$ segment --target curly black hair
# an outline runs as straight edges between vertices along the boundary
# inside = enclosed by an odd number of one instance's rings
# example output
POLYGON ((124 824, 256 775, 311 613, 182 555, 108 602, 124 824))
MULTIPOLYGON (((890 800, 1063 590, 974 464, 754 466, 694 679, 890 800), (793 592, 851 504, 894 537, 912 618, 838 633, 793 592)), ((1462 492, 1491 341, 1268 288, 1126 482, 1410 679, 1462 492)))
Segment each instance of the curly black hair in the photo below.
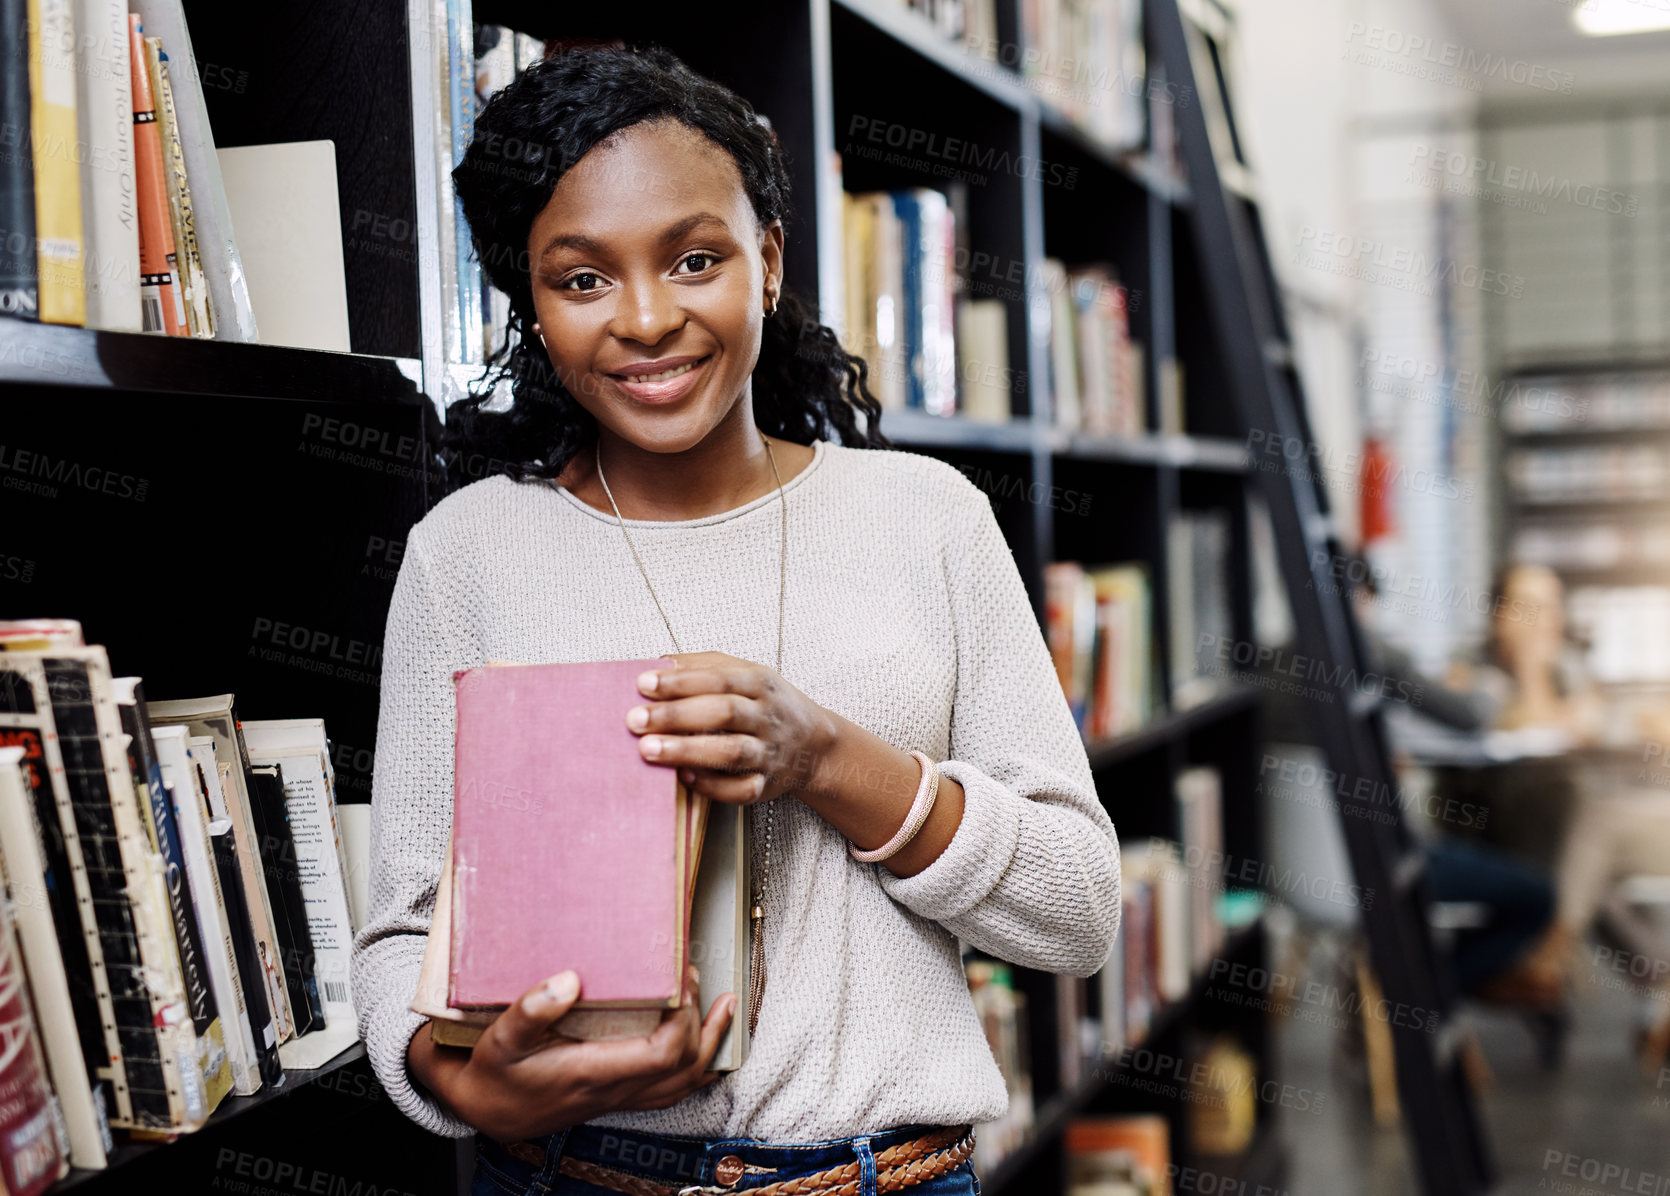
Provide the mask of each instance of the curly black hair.
MULTIPOLYGON (((782 150, 773 131, 744 98, 695 72, 662 47, 582 46, 540 60, 489 100, 477 117, 472 141, 452 177, 488 280, 508 296, 510 313, 504 341, 491 355, 478 392, 452 403, 440 438, 443 455, 454 463, 466 457, 520 480, 557 477, 572 458, 596 439, 596 419, 561 385, 532 326, 536 321, 530 277, 529 230, 564 174, 596 146, 622 130, 646 121, 675 120, 704 135, 733 158, 761 227, 780 219, 788 227, 790 185, 782 150), (514 401, 504 410, 490 409, 491 386, 508 379, 514 401)), ((854 447, 892 447, 879 430, 880 403, 868 388, 866 363, 844 350, 834 332, 819 321, 815 306, 784 289, 775 315, 764 321, 760 354, 752 375, 754 419, 763 432, 801 444, 827 438, 854 447), (867 417, 861 431, 855 413, 867 417)))

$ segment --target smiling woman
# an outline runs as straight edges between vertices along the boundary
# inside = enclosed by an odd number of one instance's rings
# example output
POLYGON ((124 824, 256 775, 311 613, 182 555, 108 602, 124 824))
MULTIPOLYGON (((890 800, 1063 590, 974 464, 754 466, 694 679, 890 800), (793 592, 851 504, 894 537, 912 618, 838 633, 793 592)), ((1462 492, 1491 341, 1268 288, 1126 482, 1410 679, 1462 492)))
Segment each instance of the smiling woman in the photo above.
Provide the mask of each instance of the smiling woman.
POLYGON ((495 362, 514 386, 506 411, 465 400, 451 410, 446 442, 466 456, 503 462, 503 473, 461 487, 411 529, 388 615, 374 789, 370 918, 355 940, 354 995, 373 1068, 399 1108, 436 1133, 477 1136, 477 1191, 736 1191, 792 1180, 803 1194, 909 1189, 923 1196, 976 1192, 970 1126, 1002 1115, 1007 1096, 964 980, 958 940, 1024 966, 1088 977, 1107 959, 1119 919, 1118 845, 1020 575, 983 492, 947 463, 889 448, 860 361, 782 285, 789 189, 778 144, 745 102, 661 51, 579 49, 540 62, 488 103, 455 181, 489 276, 511 299, 510 333, 495 362), (703 1018, 694 989, 649 1037, 551 1044, 547 1031, 577 1000, 586 978, 565 971, 521 996, 468 1052, 436 1045, 410 1008, 448 839, 452 798, 452 673, 496 659, 545 662, 650 658, 660 652, 674 667, 644 673, 637 702, 619 712, 644 754, 711 799, 751 807, 753 925, 748 1058, 735 1072, 707 1070, 743 993, 720 996, 703 1018), (509 163, 494 147, 527 148, 509 163))

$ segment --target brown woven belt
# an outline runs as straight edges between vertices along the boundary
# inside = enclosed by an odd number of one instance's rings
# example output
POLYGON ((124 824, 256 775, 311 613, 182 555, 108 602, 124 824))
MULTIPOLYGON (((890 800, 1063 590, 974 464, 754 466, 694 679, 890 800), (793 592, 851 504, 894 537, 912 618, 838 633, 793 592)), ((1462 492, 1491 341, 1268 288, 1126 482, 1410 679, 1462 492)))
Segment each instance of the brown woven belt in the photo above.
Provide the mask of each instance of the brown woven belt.
MULTIPOLYGON (((730 1188, 748 1169, 738 1156, 728 1155, 718 1161, 714 1174, 720 1185, 667 1185, 638 1175, 565 1155, 559 1160, 558 1173, 592 1184, 634 1196, 839 1196, 858 1196, 861 1188, 861 1162, 856 1161, 801 1177, 745 1189, 730 1188)), ((945 1128, 876 1153, 876 1192, 897 1191, 931 1179, 957 1168, 972 1154, 975 1138, 971 1126, 945 1128)))

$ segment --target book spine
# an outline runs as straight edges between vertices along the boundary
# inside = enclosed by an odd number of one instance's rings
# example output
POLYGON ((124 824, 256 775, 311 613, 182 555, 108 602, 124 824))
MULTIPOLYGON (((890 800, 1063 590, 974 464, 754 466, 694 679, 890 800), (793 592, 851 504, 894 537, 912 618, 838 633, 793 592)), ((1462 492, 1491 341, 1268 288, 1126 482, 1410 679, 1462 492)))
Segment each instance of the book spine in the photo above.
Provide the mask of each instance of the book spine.
MULTIPOLYGON (((452 116, 449 171, 460 162, 473 137, 475 113, 475 61, 471 0, 447 0, 447 26, 449 99, 452 116)), ((452 223, 456 248, 460 334, 460 361, 476 364, 482 362, 483 320, 481 287, 482 273, 480 262, 472 253, 471 236, 461 200, 454 194, 452 198, 452 223)))
POLYGON ((280 769, 256 767, 250 771, 250 801, 259 837, 259 851, 273 908, 283 966, 298 1037, 326 1026, 324 1004, 317 983, 315 950, 309 926, 296 846, 284 802, 282 776, 280 769))
POLYGON ((16 764, 0 765, 0 854, 24 966, 45 1047, 46 1062, 65 1117, 71 1163, 78 1168, 98 1170, 107 1166, 110 1137, 98 1085, 82 1047, 64 956, 59 947, 52 904, 54 878, 48 871, 33 810, 31 775, 45 766, 41 758, 28 759, 26 749, 14 747, 8 750, 22 757, 16 764))
POLYGON ((37 1196, 68 1172, 67 1149, 61 1117, 49 1080, 10 914, 0 904, 0 1043, 5 1043, 0 1055, 0 1177, 11 1196, 37 1196))
POLYGON ((218 759, 220 750, 217 743, 217 765, 224 808, 211 807, 217 817, 225 817, 231 822, 245 906, 250 920, 261 988, 273 1019, 277 1045, 292 1038, 297 1034, 296 1014, 291 1005, 278 932, 278 917, 270 896, 258 846, 260 841, 249 799, 247 762, 240 764, 218 759))
POLYGON ((147 63, 147 49, 138 15, 129 15, 135 158, 135 173, 139 226, 142 331, 186 335, 184 311, 178 290, 176 254, 168 203, 165 164, 147 63))
POLYGON ((154 43, 154 87, 165 157, 171 218, 174 224, 176 248, 185 282, 182 292, 190 335, 205 339, 213 337, 215 329, 197 234, 193 202, 179 130, 168 56, 161 48, 160 39, 147 38, 148 45, 154 43))
POLYGON ((77 138, 74 17, 71 0, 29 0, 29 52, 31 87, 30 121, 33 137, 36 248, 39 277, 39 319, 50 323, 80 325, 86 320, 80 173, 76 150, 77 138))
POLYGON ((195 1032, 184 997, 178 954, 170 928, 162 860, 147 843, 122 740, 123 734, 103 650, 91 647, 77 651, 59 650, 44 661, 75 817, 89 863, 88 874, 112 989, 133 1107, 131 1119, 115 1121, 133 1128, 170 1130, 200 1126, 209 1110, 196 1070, 195 1032))
POLYGON ((138 331, 142 328, 139 275, 138 213, 136 198, 130 48, 126 7, 123 0, 77 0, 75 13, 79 44, 77 111, 86 158, 81 187, 85 240, 86 320, 89 327, 121 331, 138 331))
POLYGON ((209 309, 217 338, 251 343, 258 339, 258 332, 220 170, 187 21, 180 0, 129 0, 129 8, 141 16, 145 30, 163 41, 178 68, 172 82, 179 137, 195 200, 193 215, 209 309))
POLYGON ((209 827, 210 844, 226 905, 228 928, 245 1005, 250 1012, 259 1073, 264 1084, 275 1085, 282 1082, 283 1073, 278 1054, 278 1037, 271 1010, 283 1000, 282 986, 270 981, 270 973, 263 968, 243 886, 244 870, 235 834, 229 819, 216 819, 209 827))
POLYGON ((900 221, 902 277, 902 301, 897 318, 899 359, 904 368, 906 403, 908 407, 920 409, 924 406, 923 320, 922 315, 924 268, 921 206, 914 192, 900 191, 893 194, 894 209, 900 221))
MULTIPOLYGON (((289 831, 289 841, 280 840, 280 851, 293 851, 293 855, 278 857, 282 865, 292 862, 305 904, 305 918, 313 952, 315 974, 327 1024, 355 1024, 357 1019, 348 993, 353 937, 338 830, 324 751, 304 754, 284 752, 280 758, 253 752, 258 764, 278 766, 283 784, 284 819, 289 831)), ((246 728, 246 735, 253 735, 253 723, 246 728)))
POLYGON ((211 857, 205 790, 204 758, 213 767, 213 749, 192 747, 177 762, 185 771, 183 778, 177 768, 169 794, 178 825, 186 869, 189 874, 197 924, 201 927, 210 979, 225 1035, 235 1091, 240 1095, 249 1095, 260 1087, 253 1032, 242 990, 238 983, 234 948, 227 927, 224 899, 218 875, 211 857))
POLYGON ((118 1030, 110 973, 106 966, 94 892, 67 779, 63 748, 54 722, 46 672, 38 656, 9 653, 0 662, 0 743, 25 747, 25 759, 34 761, 31 779, 45 862, 53 878, 50 886, 60 957, 66 967, 73 1009, 92 1086, 102 1106, 107 1095, 106 1120, 113 1124, 132 1115, 123 1040, 118 1030))
POLYGON ((194 1063, 205 1094, 205 1105, 211 1111, 230 1090, 233 1082, 224 1034, 225 1026, 212 986, 206 952, 197 921, 192 884, 186 867, 180 830, 165 783, 142 700, 137 694, 133 703, 117 703, 124 731, 129 735, 130 758, 138 805, 146 834, 161 862, 171 934, 179 963, 183 992, 194 1029, 195 1044, 194 1063))
MULTIPOLYGON (((39 286, 35 228, 35 183, 30 131, 30 72, 27 60, 13 53, 0 58, 0 107, 9 117, 0 137, 0 228, 6 230, 0 244, 0 314, 32 321, 39 320, 39 286)), ((12 47, 29 44, 29 8, 27 0, 0 0, 0 39, 12 47)))
MULTIPOLYGON (((451 89, 450 38, 443 33, 448 27, 447 0, 429 0, 429 80, 431 84, 435 119, 433 152, 436 169, 435 211, 437 218, 441 300, 443 360, 450 363, 464 361, 463 329, 460 317, 458 241, 453 231, 455 223, 455 197, 451 174, 454 164, 452 124, 454 117, 451 89)), ((443 403, 450 397, 443 385, 443 403)))

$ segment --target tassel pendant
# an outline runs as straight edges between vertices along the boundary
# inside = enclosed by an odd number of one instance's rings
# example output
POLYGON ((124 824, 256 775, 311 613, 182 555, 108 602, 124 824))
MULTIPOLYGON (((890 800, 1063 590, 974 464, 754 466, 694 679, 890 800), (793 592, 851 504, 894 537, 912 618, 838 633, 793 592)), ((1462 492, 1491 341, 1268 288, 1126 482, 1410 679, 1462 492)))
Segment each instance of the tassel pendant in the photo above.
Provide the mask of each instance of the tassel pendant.
POLYGON ((765 968, 763 946, 763 907, 756 903, 751 912, 752 930, 748 1026, 750 1037, 753 1036, 762 999, 765 980, 765 968))

